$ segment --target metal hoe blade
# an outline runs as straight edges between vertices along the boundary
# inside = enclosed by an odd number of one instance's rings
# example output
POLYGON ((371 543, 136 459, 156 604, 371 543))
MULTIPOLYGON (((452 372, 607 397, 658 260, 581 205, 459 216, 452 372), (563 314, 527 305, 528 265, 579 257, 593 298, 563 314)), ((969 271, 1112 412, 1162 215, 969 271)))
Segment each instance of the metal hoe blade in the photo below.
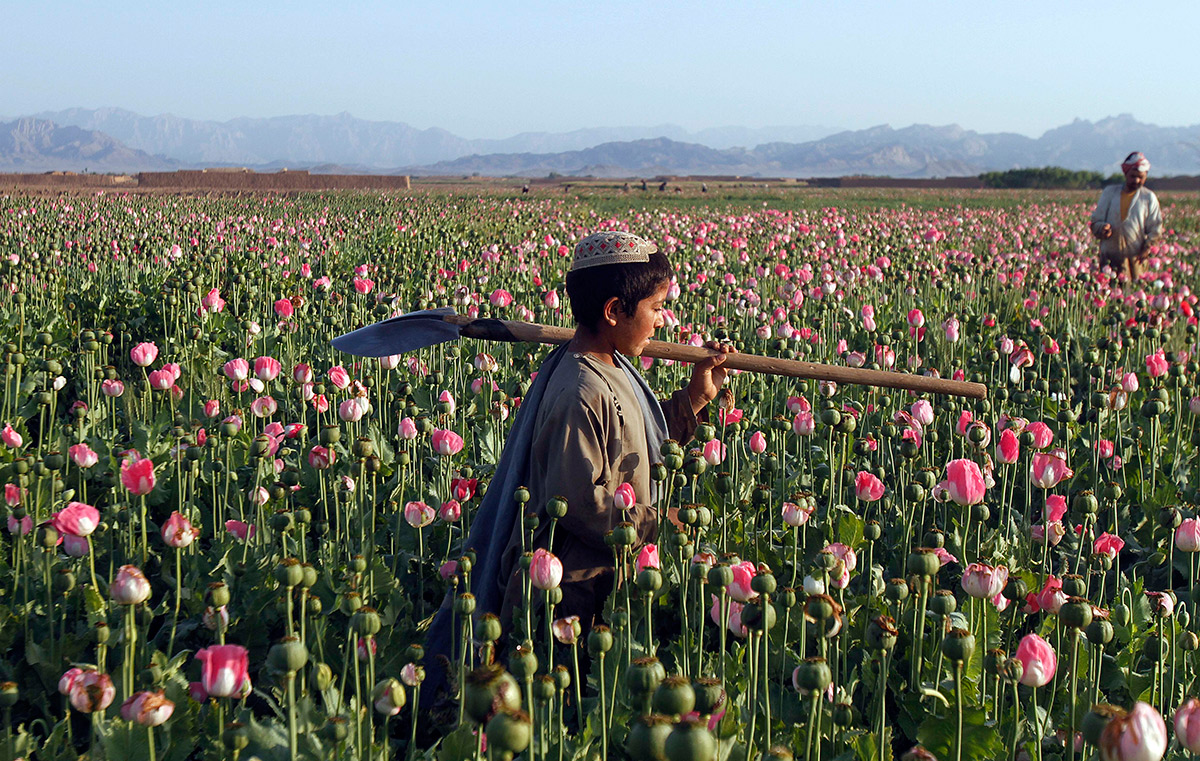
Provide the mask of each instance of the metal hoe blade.
POLYGON ((444 307, 436 309, 412 312, 366 326, 333 339, 332 346, 341 351, 359 356, 380 357, 403 353, 459 339, 461 327, 445 321, 444 317, 455 314, 452 308, 444 307))

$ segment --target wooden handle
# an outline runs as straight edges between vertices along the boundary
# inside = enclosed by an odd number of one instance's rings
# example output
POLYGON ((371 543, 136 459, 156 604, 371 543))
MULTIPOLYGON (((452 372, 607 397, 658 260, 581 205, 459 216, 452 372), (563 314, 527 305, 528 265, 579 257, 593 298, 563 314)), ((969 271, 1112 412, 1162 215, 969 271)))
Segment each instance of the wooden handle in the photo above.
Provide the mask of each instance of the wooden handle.
MULTIPOLYGON (((728 354, 724 366, 734 369, 807 379, 826 380, 844 384, 866 385, 979 399, 987 398, 987 387, 983 384, 902 373, 831 365, 747 354, 728 354)), ((460 315, 449 315, 445 320, 463 328, 463 336, 486 339, 554 344, 566 343, 574 337, 574 329, 505 320, 476 320, 460 315)), ((713 357, 719 353, 712 349, 668 342, 650 341, 642 355, 651 357, 693 363, 713 357)))

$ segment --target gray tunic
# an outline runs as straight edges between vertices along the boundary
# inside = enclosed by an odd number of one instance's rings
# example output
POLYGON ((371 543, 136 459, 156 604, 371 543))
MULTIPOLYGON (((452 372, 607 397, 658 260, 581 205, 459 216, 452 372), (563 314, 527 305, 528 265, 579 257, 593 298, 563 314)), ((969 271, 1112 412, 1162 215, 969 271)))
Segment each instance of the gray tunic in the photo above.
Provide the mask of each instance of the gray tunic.
MULTIPOLYGON (((545 510, 546 502, 555 495, 567 498, 568 514, 557 522, 552 550, 564 565, 562 615, 580 615, 586 628, 612 584, 613 553, 605 542, 605 534, 623 520, 633 523, 641 542, 655 541, 658 525, 657 510, 651 503, 650 466, 662 460, 658 452, 648 452, 646 429, 636 393, 622 369, 610 366, 588 354, 568 353, 549 380, 535 423, 530 455, 528 487, 531 495, 528 511, 538 513, 540 520, 533 547, 547 547, 550 522, 545 510), (617 488, 629 482, 637 497, 637 504, 626 512, 616 507, 612 498, 617 488)), ((670 437, 682 442, 690 438, 697 424, 686 389, 681 389, 662 403, 670 437)), ((523 579, 517 560, 522 550, 519 521, 509 541, 505 567, 513 569, 506 591, 501 620, 507 623, 513 607, 519 604, 523 579)))

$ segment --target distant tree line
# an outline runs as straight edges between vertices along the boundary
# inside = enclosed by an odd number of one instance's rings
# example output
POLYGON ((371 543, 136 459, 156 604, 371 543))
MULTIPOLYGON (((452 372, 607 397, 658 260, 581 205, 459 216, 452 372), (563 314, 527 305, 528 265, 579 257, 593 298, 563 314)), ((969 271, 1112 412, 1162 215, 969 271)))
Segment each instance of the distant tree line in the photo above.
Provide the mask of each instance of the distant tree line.
POLYGON ((1007 170, 1002 172, 987 172, 978 176, 986 186, 992 188, 1080 189, 1096 189, 1104 185, 1123 181, 1123 176, 1115 173, 1107 177, 1095 171, 1076 171, 1058 167, 1044 167, 1007 170))

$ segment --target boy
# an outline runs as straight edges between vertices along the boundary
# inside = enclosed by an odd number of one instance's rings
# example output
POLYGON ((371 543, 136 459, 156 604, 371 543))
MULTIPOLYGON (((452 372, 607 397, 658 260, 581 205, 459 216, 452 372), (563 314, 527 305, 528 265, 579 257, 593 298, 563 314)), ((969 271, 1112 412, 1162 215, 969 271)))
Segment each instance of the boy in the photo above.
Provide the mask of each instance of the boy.
MULTIPOLYGON (((659 446, 666 437, 686 442, 695 430, 698 415, 717 394, 725 380, 724 353, 695 366, 690 384, 660 404, 625 358, 639 356, 663 321, 662 312, 673 271, 667 259, 653 244, 627 232, 601 232, 579 241, 565 284, 577 326, 574 339, 557 353, 534 424, 526 484, 532 497, 527 509, 540 517, 533 548, 547 548, 563 562, 562 600, 555 608, 556 617, 578 615, 586 632, 613 588, 612 549, 605 543, 605 534, 623 520, 634 524, 640 544, 656 540, 657 512, 651 505, 650 465, 661 461, 659 446), (548 547, 551 521, 545 506, 556 495, 566 498, 568 509, 554 530, 554 547, 548 547), (632 485, 637 504, 624 512, 613 504, 616 489, 625 483, 632 485)), ((520 604, 525 574, 519 563, 522 525, 516 525, 510 536, 502 568, 509 569, 500 617, 507 630, 513 608, 520 604)), ((712 347, 727 353, 730 349, 714 343, 712 347)))
MULTIPOLYGON (((522 404, 491 483, 464 546, 478 552, 471 574, 471 591, 476 599, 475 616, 499 612, 505 635, 511 633, 513 609, 520 604, 525 571, 521 567, 523 519, 512 496, 518 487, 527 487, 531 495, 525 511, 540 516, 533 546, 552 550, 563 564, 562 601, 556 606, 555 617, 578 615, 586 631, 613 589, 612 550, 604 543, 604 535, 623 520, 633 522, 640 542, 654 541, 658 519, 650 503, 650 465, 660 461, 659 446, 668 436, 683 441, 691 436, 706 405, 717 396, 726 378, 724 358, 733 348, 710 341, 721 354, 694 366, 690 383, 661 404, 626 358, 639 356, 663 321, 662 309, 674 270, 654 244, 629 233, 608 231, 589 236, 578 243, 566 284, 577 326, 574 340, 550 352, 522 404), (554 530, 554 547, 548 547, 550 523, 545 504, 557 495, 567 498, 567 511, 554 530), (624 512, 614 505, 614 493, 625 482, 633 487, 636 505, 624 512)), ((449 654, 459 634, 451 626, 452 599, 449 593, 429 631, 426 648, 431 655, 449 654)), ((423 702, 433 700, 444 672, 434 668, 423 702)))

